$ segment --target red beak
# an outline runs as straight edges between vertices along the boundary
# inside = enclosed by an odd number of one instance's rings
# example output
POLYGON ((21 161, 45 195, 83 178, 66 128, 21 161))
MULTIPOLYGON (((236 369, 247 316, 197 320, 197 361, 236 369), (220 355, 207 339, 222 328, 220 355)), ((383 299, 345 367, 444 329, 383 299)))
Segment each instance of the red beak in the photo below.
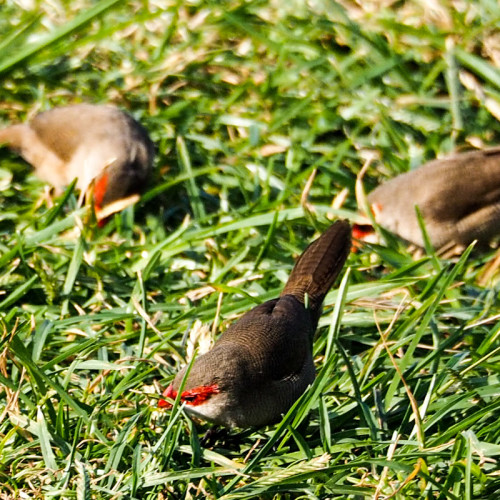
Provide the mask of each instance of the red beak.
MULTIPOLYGON (((162 395, 166 398, 175 399, 177 395, 177 394, 173 389, 172 384, 170 384, 165 390, 162 395)), ((158 402, 158 407, 161 408, 168 408, 172 407, 172 404, 164 399, 160 399, 158 402)))

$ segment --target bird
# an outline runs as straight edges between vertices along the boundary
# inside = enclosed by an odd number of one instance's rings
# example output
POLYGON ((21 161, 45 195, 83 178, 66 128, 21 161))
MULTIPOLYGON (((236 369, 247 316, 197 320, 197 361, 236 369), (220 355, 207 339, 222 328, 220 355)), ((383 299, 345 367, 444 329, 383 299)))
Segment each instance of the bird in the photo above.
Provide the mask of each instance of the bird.
MULTIPOLYGON (((415 207, 419 207, 431 244, 436 250, 454 247, 462 249, 477 239, 479 246, 486 246, 496 235, 500 234, 500 147, 492 147, 487 149, 456 153, 449 156, 431 161, 418 168, 402 174, 380 185, 367 195, 367 200, 376 222, 384 228, 419 247, 424 247, 422 231, 419 225, 415 207)), ((366 228, 362 225, 353 227, 353 236, 363 238, 366 228)))
POLYGON ((151 174, 154 157, 154 145, 145 128, 130 115, 114 106, 82 103, 49 109, 40 113, 27 123, 12 125, 0 130, 0 142, 19 154, 33 166, 38 177, 52 185, 58 192, 77 178, 76 186, 81 192, 80 200, 89 193, 92 187, 94 207, 98 219, 105 217, 118 210, 109 209, 116 203, 119 207, 121 200, 130 198, 132 202, 136 201, 139 193, 143 191, 151 174))
MULTIPOLYGON (((312 353, 312 342, 321 313, 324 298, 341 271, 350 252, 351 244, 351 226, 346 220, 338 220, 325 231, 321 236, 308 246, 298 259, 279 298, 262 303, 244 314, 237 322, 228 327, 216 342, 211 350, 195 359, 187 376, 180 397, 188 415, 230 428, 260 427, 277 422, 315 379, 315 370, 312 353)), ((186 373, 187 366, 178 372, 173 381, 162 394, 165 398, 175 399, 186 373)), ((160 398, 159 408, 170 407, 172 403, 160 398)))

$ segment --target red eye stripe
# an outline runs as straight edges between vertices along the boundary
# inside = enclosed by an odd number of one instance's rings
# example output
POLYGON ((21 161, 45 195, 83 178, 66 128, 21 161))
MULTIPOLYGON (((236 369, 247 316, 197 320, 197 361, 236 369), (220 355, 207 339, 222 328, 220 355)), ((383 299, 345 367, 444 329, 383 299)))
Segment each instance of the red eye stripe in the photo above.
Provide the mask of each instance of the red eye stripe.
POLYGON ((215 384, 208 386, 201 386, 185 391, 181 395, 181 401, 182 401, 189 405, 194 406, 201 404, 211 397, 211 395, 219 393, 219 388, 217 384, 215 384))
MULTIPOLYGON (((215 384, 208 386, 201 386, 185 391, 181 395, 181 401, 191 406, 196 406, 204 402, 212 395, 220 392, 219 388, 217 384, 215 384)), ((176 399, 177 393, 173 390, 172 385, 169 385, 162 395, 167 398, 176 399)), ((164 399, 160 399, 158 402, 158 408, 168 408, 173 405, 164 399)))
POLYGON ((94 188, 94 202, 96 211, 99 211, 102 207, 103 200, 108 186, 108 174, 104 173, 95 183, 94 188))
POLYGON ((352 230, 352 235, 353 237, 358 239, 362 239, 366 236, 373 233, 374 231, 372 226, 367 224, 354 224, 352 230))

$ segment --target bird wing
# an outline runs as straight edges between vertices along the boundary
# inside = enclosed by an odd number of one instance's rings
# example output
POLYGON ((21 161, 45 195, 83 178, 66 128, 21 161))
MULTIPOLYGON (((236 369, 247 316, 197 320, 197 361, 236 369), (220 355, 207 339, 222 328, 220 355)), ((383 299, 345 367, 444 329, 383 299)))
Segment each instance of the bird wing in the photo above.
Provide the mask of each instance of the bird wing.
POLYGON ((311 352, 311 342, 314 332, 311 318, 309 313, 295 297, 289 295, 277 299, 268 301, 256 307, 244 315, 223 333, 216 345, 219 349, 228 344, 238 345, 245 354, 246 362, 250 367, 250 372, 255 374, 263 380, 279 380, 290 375, 301 371, 311 352))

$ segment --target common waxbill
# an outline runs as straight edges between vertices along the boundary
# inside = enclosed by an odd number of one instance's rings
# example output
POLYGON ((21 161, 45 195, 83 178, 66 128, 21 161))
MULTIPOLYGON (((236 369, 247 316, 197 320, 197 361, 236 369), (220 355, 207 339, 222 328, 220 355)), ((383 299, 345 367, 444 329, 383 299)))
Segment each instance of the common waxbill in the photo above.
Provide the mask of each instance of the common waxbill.
MULTIPOLYGON (((305 250, 299 258, 279 298, 265 302, 246 313, 223 333, 210 351, 196 359, 186 380, 180 399, 189 413, 196 417, 231 427, 246 427, 261 426, 275 422, 285 413, 314 380, 315 372, 312 354, 312 341, 322 309, 322 301, 342 269, 351 247, 351 229, 347 221, 342 220, 336 222, 305 250)), ((164 397, 175 398, 185 373, 186 367, 177 374, 172 384, 163 392, 164 397)), ((171 406, 164 400, 160 400, 159 407, 171 406)))
MULTIPOLYGON (((440 159, 434 160, 416 169, 398 176, 382 184, 370 193, 367 198, 377 223, 406 240, 422 247, 424 246, 422 234, 415 211, 416 204, 422 215, 432 245, 437 249, 447 246, 466 246, 476 239, 480 245, 487 244, 494 236, 500 234, 500 146, 487 149, 459 153, 440 159)), ((360 233, 355 228, 353 232, 356 236, 360 233)))
POLYGON ((154 154, 154 146, 150 139, 146 130, 130 115, 113 106, 105 105, 77 104, 53 109, 37 114, 29 123, 12 125, 0 131, 0 144, 5 144, 17 152, 34 167, 38 176, 54 186, 59 190, 77 178, 76 186, 85 195, 90 185, 94 180, 94 203, 97 216, 105 208, 117 201, 139 193, 143 190, 150 175, 154 154))

